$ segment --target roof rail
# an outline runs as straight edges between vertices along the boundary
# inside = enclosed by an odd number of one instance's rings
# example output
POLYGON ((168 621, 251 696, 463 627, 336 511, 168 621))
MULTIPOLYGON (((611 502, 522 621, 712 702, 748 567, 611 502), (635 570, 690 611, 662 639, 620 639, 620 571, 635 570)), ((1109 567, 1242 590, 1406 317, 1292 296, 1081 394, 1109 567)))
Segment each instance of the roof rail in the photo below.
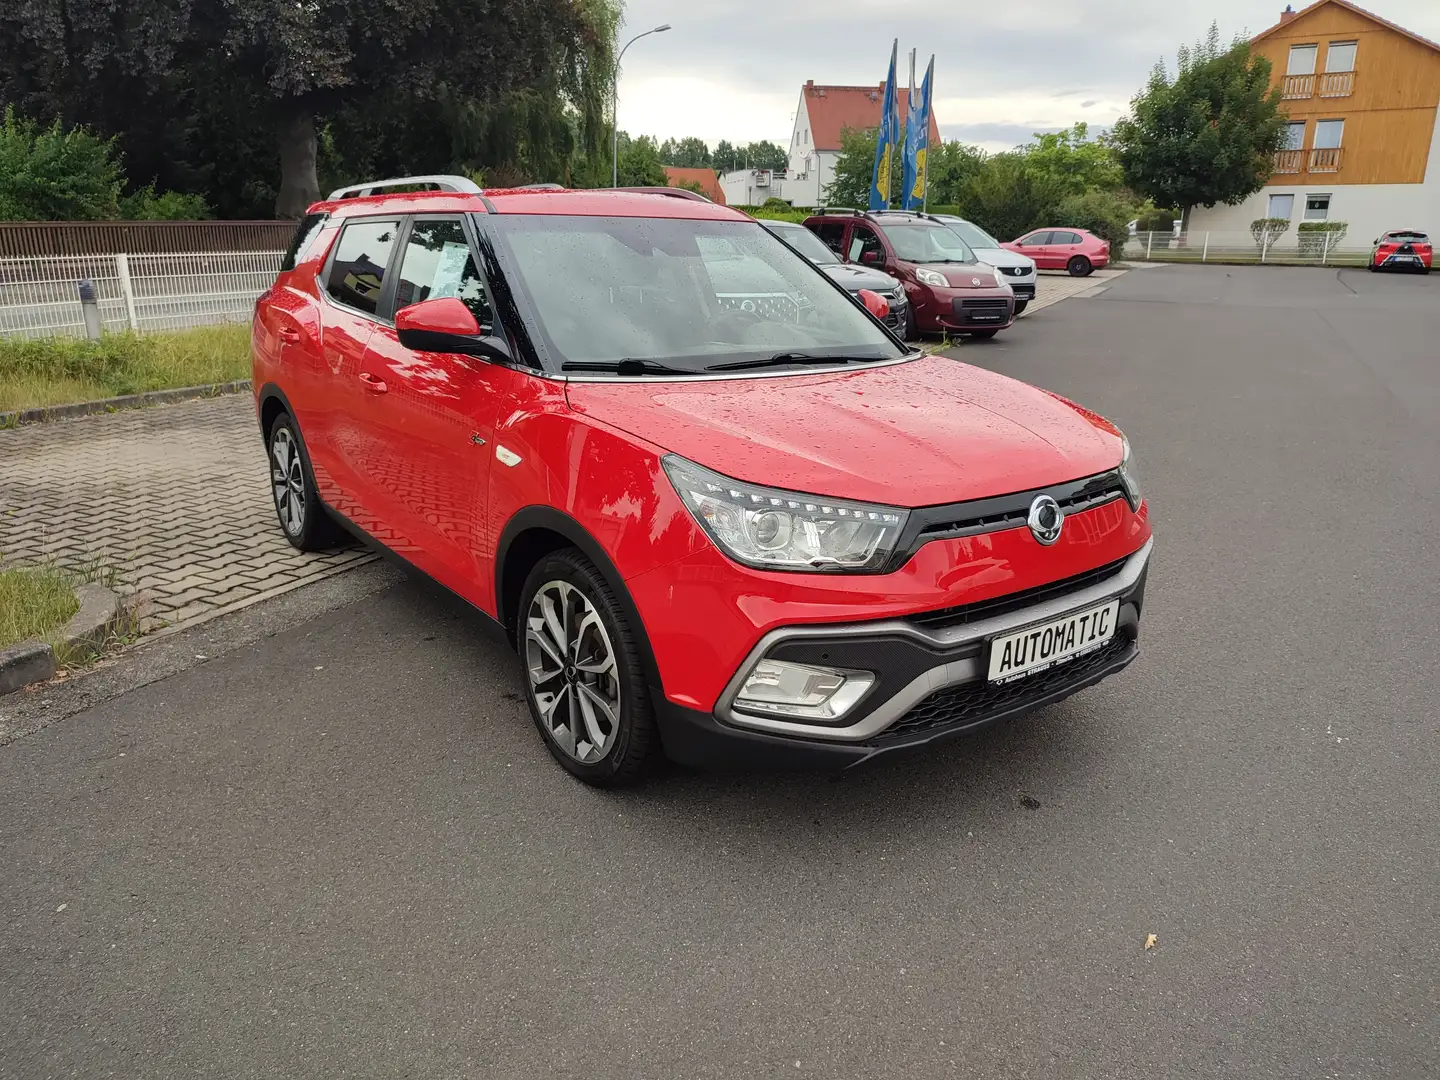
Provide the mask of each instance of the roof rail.
POLYGON ((437 191, 470 194, 480 194, 482 190, 474 181, 465 176, 436 174, 404 177, 365 182, 336 189, 327 198, 331 201, 377 194, 384 189, 407 186, 432 185, 437 191))
POLYGON ((847 207, 833 207, 819 206, 812 209, 812 215, 823 215, 838 216, 849 215, 862 216, 870 212, 847 207))
POLYGON ((702 194, 682 188, 654 186, 633 186, 629 187, 619 187, 601 190, 606 190, 656 194, 710 203, 713 202, 702 194))
POLYGON ((539 191, 544 190, 566 190, 563 185, 556 183, 536 183, 532 184, 519 185, 508 190, 526 191, 535 190, 539 191))

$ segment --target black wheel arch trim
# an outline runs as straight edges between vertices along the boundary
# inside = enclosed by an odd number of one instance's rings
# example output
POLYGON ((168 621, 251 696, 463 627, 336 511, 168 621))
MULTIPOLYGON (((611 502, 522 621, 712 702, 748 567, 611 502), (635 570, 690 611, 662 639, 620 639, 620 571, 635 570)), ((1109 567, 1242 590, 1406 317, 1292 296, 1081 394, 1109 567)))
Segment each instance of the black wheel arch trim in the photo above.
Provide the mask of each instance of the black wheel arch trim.
POLYGON ((545 530, 563 537, 579 550, 594 564, 614 593, 636 638, 646 678, 650 686, 663 698, 663 683, 644 622, 618 569, 599 542, 573 517, 551 506, 530 505, 512 515, 505 525, 496 548, 495 587, 496 616, 514 644, 518 628, 518 612, 506 612, 504 608, 507 561, 517 539, 530 530, 545 530))
POLYGON ((278 400, 289 415, 299 434, 299 423, 294 409, 285 393, 275 383, 271 382, 262 386, 257 397, 257 421, 261 426, 262 439, 266 438, 267 434, 262 421, 264 407, 269 401, 278 400))

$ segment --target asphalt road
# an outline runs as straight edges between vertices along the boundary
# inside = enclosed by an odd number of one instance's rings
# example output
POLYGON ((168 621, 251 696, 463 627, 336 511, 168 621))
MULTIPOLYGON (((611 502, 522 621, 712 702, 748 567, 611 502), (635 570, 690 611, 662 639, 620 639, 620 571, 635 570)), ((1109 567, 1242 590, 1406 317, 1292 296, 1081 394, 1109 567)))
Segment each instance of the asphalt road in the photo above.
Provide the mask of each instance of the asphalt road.
POLYGON ((840 780, 670 775, 642 790, 612 795, 583 788, 550 762, 521 708, 513 662, 432 590, 402 582, 87 709, 0 748, 0 1076, 769 1078, 773 1077, 1424 1078, 1440 1073, 1440 858, 1437 854, 1440 579, 1440 279, 1378 279, 1361 272, 1180 267, 1131 272, 1091 299, 1071 299, 962 355, 1084 401, 1122 423, 1137 449, 1158 531, 1139 662, 1123 675, 1021 722, 840 780))

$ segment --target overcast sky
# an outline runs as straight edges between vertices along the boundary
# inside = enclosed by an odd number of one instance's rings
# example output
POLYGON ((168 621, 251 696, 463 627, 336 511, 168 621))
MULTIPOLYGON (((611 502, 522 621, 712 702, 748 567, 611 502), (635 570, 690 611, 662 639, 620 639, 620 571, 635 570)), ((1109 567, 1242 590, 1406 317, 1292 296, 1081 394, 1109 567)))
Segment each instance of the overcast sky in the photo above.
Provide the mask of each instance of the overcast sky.
MULTIPOLYGON (((669 0, 628 0, 622 42, 643 30, 669 21, 674 29, 639 41, 626 54, 619 89, 619 126, 630 133, 667 137, 700 136, 710 144, 765 139, 787 145, 802 84, 809 78, 824 84, 878 84, 885 76, 891 39, 900 37, 900 82, 908 80, 906 57, 912 47, 919 49, 917 80, 931 52, 936 63, 935 110, 943 137, 977 143, 992 151, 1007 149, 1039 130, 1056 130, 1081 119, 1102 128, 1121 116, 1159 58, 1173 67, 1177 46, 1203 37, 1212 19, 1219 22, 1222 38, 1259 32, 1277 22, 1285 0, 1210 0, 1202 6, 1167 0, 890 0, 716 0, 684 4, 669 0)), ((1375 0, 1361 6, 1432 40, 1440 40, 1440 0, 1375 0)))

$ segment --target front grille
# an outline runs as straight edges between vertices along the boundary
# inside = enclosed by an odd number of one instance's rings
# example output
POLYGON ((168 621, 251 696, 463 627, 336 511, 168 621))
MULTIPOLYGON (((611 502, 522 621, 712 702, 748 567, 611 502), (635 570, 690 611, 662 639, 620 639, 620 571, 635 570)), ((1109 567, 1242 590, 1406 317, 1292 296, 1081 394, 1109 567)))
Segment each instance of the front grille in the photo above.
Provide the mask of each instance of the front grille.
MULTIPOLYGON (((920 532, 920 543, 936 539, 949 539, 1019 527, 1026 524, 1031 503, 1040 492, 1023 492, 1017 496, 978 501, 968 505, 974 508, 973 513, 941 518, 931 509, 932 519, 926 522, 920 532)), ((1049 489, 1049 493, 1067 516, 1088 510, 1126 496, 1118 472, 1113 471, 1092 478, 1068 490, 1049 489)), ((968 504, 956 504, 954 510, 964 510, 968 504)))
POLYGON ((972 682, 940 690, 925 699, 887 730, 877 742, 882 745, 941 728, 964 728, 983 722, 997 713, 1025 707, 1069 686, 1081 683, 1123 655, 1134 643, 1125 633, 1118 633, 1113 639, 1097 650, 1030 677, 996 685, 988 682, 972 682))
POLYGON ((991 599, 920 614, 908 617, 907 622, 933 630, 967 625, 981 619, 1001 615, 1086 589, 1117 576, 1123 568, 1128 559, 1121 559, 1095 569, 1050 583, 991 599))
POLYGON ((1010 266, 999 268, 1002 273, 1009 276, 1018 277, 1022 277, 1029 273, 1029 269, 1022 266, 1010 266))
POLYGON ((1036 287, 1032 284, 1019 284, 1012 287, 1016 296, 1029 299, 1033 299, 1036 293, 1036 287))

